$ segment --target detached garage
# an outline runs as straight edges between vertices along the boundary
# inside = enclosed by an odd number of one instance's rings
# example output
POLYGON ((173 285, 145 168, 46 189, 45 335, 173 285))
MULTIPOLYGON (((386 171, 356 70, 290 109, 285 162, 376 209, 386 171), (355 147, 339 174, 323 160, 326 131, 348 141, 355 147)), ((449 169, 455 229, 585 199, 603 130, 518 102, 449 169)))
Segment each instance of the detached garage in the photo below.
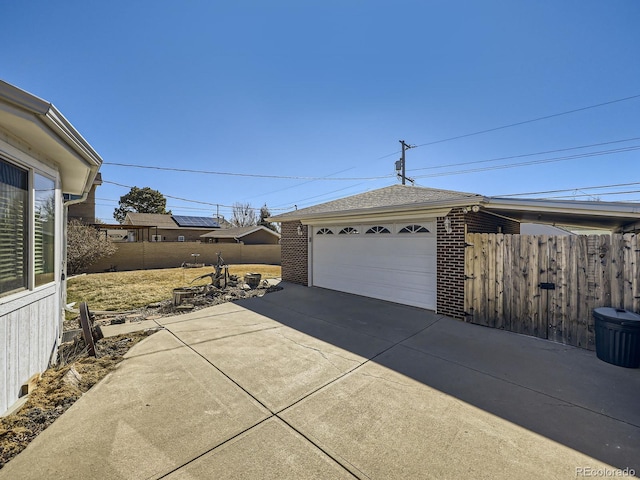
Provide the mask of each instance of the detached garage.
POLYGON ((468 219, 473 217, 474 231, 489 232, 519 233, 519 222, 481 212, 480 205, 486 197, 471 193, 399 185, 395 185, 276 216, 269 220, 282 223, 281 251, 283 280, 296 283, 341 291, 437 311, 450 316, 459 317, 463 307, 463 298, 456 297, 464 288, 464 237, 468 219))
POLYGON ((282 222, 281 245, 282 277, 285 281, 346 292, 428 309, 454 318, 465 319, 465 263, 466 235, 471 233, 520 234, 520 222, 579 226, 604 229, 614 232, 636 232, 640 227, 640 209, 638 203, 597 202, 486 197, 478 194, 403 185, 394 185, 272 217, 269 221, 282 222))

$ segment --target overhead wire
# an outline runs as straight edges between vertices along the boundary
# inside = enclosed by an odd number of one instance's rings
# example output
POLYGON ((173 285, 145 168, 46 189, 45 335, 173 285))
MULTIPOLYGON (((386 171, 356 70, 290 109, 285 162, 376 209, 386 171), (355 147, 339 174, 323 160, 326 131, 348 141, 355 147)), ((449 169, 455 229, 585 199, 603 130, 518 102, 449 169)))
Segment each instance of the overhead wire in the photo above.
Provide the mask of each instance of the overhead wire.
POLYGON ((640 182, 632 182, 626 183, 614 184, 572 188, 551 190, 534 192, 518 193, 496 195, 499 197, 528 196, 533 195, 540 195, 556 193, 561 193, 579 190, 590 190, 597 189, 612 188, 625 187, 635 185, 640 185, 640 182))
MULTIPOLYGON (((164 197, 187 202, 192 203, 207 205, 215 207, 234 208, 234 206, 230 205, 225 205, 218 203, 207 202, 179 197, 163 194, 164 197)), ((103 180, 103 183, 106 183, 130 189, 134 187, 127 185, 111 181, 103 180)), ((251 208, 259 212, 260 208, 251 208)), ((272 209, 275 210, 287 210, 285 209, 272 209)))
POLYGON ((190 173, 194 173, 212 175, 233 176, 257 178, 284 179, 318 181, 324 180, 339 181, 367 181, 380 180, 396 176, 392 174, 382 176, 372 177, 325 177, 297 176, 275 175, 253 174, 242 173, 224 172, 190 169, 185 169, 170 167, 163 167, 132 164, 111 162, 104 162, 105 165, 145 169, 190 173))
POLYGON ((607 145, 618 143, 622 143, 631 141, 640 140, 640 137, 633 137, 631 138, 617 140, 586 145, 563 148, 532 153, 522 154, 475 161, 464 162, 449 164, 444 164, 433 166, 409 169, 410 172, 435 169, 484 163, 534 156, 561 152, 607 145))
MULTIPOLYGON (((322 177, 300 176, 254 174, 233 172, 226 172, 139 165, 115 162, 105 162, 103 165, 191 173, 259 178, 307 180, 302 184, 314 181, 369 181, 395 178, 395 174, 373 177, 349 177, 343 178, 326 176, 322 177)), ((414 147, 422 147, 483 134, 575 113, 621 102, 640 98, 639 94, 544 116, 447 138, 415 145, 414 147)), ((481 172, 491 170, 511 168, 544 163, 558 162, 572 159, 630 151, 640 148, 635 146, 624 149, 588 153, 575 156, 562 157, 525 162, 481 168, 417 176, 416 178, 424 178, 481 172)), ((588 145, 506 157, 430 167, 411 169, 414 171, 491 162, 578 149, 636 140, 640 137, 588 145)), ((214 206, 221 206, 217 204, 170 196, 166 195, 167 198, 173 198, 178 200, 214 206)), ((400 152, 395 152, 379 158, 380 159, 395 155, 400 152)), ((123 186, 114 182, 104 182, 123 186)), ((319 195, 311 198, 321 197, 325 195, 319 195)))
MULTIPOLYGON (((422 147, 437 144, 469 137, 488 133, 504 129, 536 122, 570 114, 630 100, 640 98, 640 94, 638 94, 588 106, 561 112, 531 119, 500 126, 469 133, 429 142, 424 143, 412 146, 414 148, 422 147)), ((395 152, 378 158, 379 159, 383 159, 400 153, 400 151, 395 152)))
POLYGON ((416 176, 413 178, 429 178, 454 175, 483 172, 487 171, 514 168, 533 165, 559 162, 564 161, 597 156, 621 153, 638 150, 640 149, 640 145, 618 149, 587 153, 547 159, 542 159, 523 162, 470 169, 436 173, 416 176))

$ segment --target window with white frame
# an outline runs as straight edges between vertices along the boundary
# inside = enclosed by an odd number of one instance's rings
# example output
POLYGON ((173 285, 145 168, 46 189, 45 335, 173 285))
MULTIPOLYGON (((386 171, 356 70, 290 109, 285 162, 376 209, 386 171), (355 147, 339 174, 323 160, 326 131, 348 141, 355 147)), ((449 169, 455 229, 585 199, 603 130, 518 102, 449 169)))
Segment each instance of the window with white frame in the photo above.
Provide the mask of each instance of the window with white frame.
POLYGON ((351 235, 358 234, 359 232, 357 228, 355 227, 345 227, 339 231, 339 234, 344 235, 351 235))
POLYGON ((45 176, 0 159, 0 296, 50 283, 55 280, 55 265, 56 199, 55 180, 45 176))
POLYGON ((178 242, 184 242, 185 240, 185 236, 183 235, 179 235, 177 238, 178 242))

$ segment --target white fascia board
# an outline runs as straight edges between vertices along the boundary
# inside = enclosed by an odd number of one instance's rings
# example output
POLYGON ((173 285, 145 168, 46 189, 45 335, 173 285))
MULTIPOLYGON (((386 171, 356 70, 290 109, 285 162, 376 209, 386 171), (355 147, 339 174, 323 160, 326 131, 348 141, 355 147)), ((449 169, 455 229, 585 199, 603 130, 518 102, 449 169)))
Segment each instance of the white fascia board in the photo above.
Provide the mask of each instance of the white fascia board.
POLYGON ((637 215, 640 219, 640 203, 596 202, 557 201, 530 199, 518 199, 490 198, 485 205, 489 209, 494 208, 502 210, 539 212, 550 213, 558 213, 612 217, 625 217, 637 215))
POLYGON ((378 213, 346 215, 336 216, 337 215, 311 218, 305 218, 300 220, 303 225, 312 225, 316 226, 331 225, 343 225, 357 223, 389 222, 398 221, 422 220, 430 218, 444 217, 450 213, 452 207, 444 207, 436 209, 426 209, 402 211, 382 212, 378 213))

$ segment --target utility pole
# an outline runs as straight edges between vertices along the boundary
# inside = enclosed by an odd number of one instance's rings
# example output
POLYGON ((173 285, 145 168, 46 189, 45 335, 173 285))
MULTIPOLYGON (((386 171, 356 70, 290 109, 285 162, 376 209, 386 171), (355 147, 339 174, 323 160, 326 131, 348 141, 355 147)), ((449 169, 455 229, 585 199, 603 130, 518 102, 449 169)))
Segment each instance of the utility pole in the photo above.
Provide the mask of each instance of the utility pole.
MULTIPOLYGON (((400 176, 402 181, 402 185, 405 185, 407 180, 406 173, 406 157, 405 153, 407 149, 413 148, 414 146, 408 144, 403 140, 398 140, 401 144, 402 148, 402 155, 400 161, 396 163, 396 170, 399 171, 398 175, 400 176)), ((415 182, 410 177, 408 181, 415 182)))

